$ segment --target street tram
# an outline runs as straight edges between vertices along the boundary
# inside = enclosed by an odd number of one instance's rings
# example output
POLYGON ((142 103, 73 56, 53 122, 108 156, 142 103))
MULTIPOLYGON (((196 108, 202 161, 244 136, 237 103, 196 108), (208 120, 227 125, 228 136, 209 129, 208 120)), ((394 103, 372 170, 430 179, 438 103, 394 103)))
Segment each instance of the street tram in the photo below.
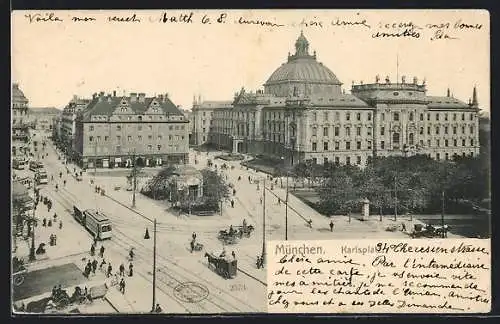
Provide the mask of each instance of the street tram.
POLYGON ((108 217, 103 213, 97 210, 93 209, 82 210, 75 206, 73 215, 76 221, 85 227, 96 239, 100 240, 111 239, 112 235, 111 223, 108 217))
POLYGON ((38 169, 42 169, 44 167, 43 163, 36 161, 30 161, 29 164, 29 170, 36 172, 38 169))
POLYGON ((43 169, 38 169, 38 170, 35 175, 35 180, 37 184, 48 184, 48 177, 47 172, 43 169))
POLYGON ((26 166, 27 162, 25 160, 21 159, 14 159, 13 162, 13 168, 17 170, 24 170, 26 166))

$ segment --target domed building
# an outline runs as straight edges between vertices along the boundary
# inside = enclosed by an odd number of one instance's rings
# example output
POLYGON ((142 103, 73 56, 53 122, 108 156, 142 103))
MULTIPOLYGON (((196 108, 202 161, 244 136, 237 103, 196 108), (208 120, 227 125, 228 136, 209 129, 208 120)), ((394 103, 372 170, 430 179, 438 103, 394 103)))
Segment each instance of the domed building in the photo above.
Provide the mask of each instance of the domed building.
MULTIPOLYGON (((317 61, 316 53, 309 54, 309 43, 302 32, 295 43, 295 54, 289 55, 287 60, 272 73, 264 85, 264 89, 253 92, 242 89, 235 94, 232 105, 206 111, 198 108, 203 104, 197 103, 193 108, 193 114, 199 121, 207 140, 196 144, 208 143, 220 148, 226 148, 236 152, 262 156, 275 161, 275 165, 285 168, 301 162, 349 164, 364 166, 371 157, 377 156, 425 154, 439 160, 451 159, 455 156, 479 155, 479 109, 475 87, 468 104, 453 97, 449 90, 446 96, 427 96, 425 81, 419 83, 416 77, 408 83, 404 77, 393 83, 387 76, 384 83, 377 75, 374 83, 353 84, 349 95, 342 88, 342 84, 330 69, 317 61)), ((194 132, 201 133, 195 126, 194 132)))
POLYGON ((316 60, 316 53, 309 55, 309 43, 302 32, 295 44, 296 51, 294 55, 289 54, 287 63, 282 64, 279 68, 274 71, 264 85, 264 93, 273 95, 279 97, 285 97, 294 95, 298 96, 301 92, 315 95, 320 94, 333 94, 337 95, 341 93, 341 83, 332 71, 316 60))

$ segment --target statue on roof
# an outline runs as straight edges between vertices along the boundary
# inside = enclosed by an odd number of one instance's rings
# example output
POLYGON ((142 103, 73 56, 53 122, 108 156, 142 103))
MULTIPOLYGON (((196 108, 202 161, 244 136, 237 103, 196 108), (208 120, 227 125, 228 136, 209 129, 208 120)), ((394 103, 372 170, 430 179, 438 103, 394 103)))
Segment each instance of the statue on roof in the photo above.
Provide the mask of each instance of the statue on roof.
POLYGON ((390 83, 390 79, 389 76, 386 76, 385 81, 386 83, 390 83))
POLYGON ((296 51, 295 55, 298 56, 305 56, 309 55, 308 51, 309 47, 309 43, 303 34, 303 31, 301 31, 301 33, 295 44, 296 51))
POLYGON ((375 78, 376 83, 379 83, 380 79, 380 76, 377 74, 375 78))
POLYGON ((406 78, 407 77, 403 75, 402 78, 402 84, 405 84, 406 78))
POLYGON ((426 85, 426 78, 424 78, 422 84, 422 85, 426 85))
POLYGON ((413 84, 417 84, 418 82, 418 80, 416 76, 414 76, 413 79, 413 84))

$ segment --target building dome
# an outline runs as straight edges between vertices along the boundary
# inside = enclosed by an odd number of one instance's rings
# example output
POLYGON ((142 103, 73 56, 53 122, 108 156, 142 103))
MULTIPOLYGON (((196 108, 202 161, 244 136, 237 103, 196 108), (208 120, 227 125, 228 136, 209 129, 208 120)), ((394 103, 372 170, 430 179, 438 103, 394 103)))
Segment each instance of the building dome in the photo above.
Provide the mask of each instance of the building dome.
POLYGON ((17 108, 17 105, 26 105, 28 102, 28 100, 21 89, 20 89, 18 84, 16 83, 15 82, 12 86, 12 103, 14 103, 17 108))
POLYGON ((278 96, 286 96, 286 93, 293 93, 309 88, 311 93, 326 92, 340 93, 340 89, 341 83, 333 72, 321 63, 316 60, 316 53, 309 55, 309 43, 302 32, 295 44, 296 51, 294 55, 289 55, 287 63, 282 64, 279 68, 274 71, 264 85, 266 93, 271 93, 278 96))

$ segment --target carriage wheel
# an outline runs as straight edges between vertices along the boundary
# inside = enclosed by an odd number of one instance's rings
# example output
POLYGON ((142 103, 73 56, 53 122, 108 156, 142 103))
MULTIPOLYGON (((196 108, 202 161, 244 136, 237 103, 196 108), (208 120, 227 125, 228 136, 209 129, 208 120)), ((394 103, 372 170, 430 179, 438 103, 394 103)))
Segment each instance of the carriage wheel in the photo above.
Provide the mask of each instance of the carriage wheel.
POLYGON ((14 284, 15 286, 19 286, 24 282, 25 278, 25 277, 21 275, 19 276, 15 276, 14 279, 14 284))

